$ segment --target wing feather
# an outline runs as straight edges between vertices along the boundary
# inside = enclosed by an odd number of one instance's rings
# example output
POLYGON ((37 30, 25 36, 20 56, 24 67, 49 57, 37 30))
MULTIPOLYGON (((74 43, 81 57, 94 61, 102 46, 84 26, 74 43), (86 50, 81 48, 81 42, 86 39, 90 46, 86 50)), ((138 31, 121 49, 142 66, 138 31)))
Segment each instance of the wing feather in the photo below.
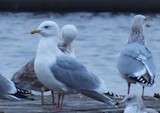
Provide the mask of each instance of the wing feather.
POLYGON ((62 56, 64 57, 60 57, 57 59, 57 63, 55 64, 51 67, 51 71, 52 71, 55 77, 58 81, 60 81, 68 87, 71 88, 78 90, 83 90, 81 89, 88 90, 93 90, 99 88, 99 87, 101 83, 101 82, 100 78, 93 74, 88 71, 87 70, 82 64, 73 58, 69 57, 66 57, 62 56))

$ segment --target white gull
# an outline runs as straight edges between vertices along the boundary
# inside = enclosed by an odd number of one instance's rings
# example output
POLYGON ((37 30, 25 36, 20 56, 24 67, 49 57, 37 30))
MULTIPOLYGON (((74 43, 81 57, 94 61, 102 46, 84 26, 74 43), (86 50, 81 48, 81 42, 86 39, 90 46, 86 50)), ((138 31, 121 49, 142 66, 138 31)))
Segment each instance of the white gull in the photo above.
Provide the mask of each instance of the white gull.
MULTIPOLYGON (((94 99, 105 103, 109 103, 113 104, 112 99, 107 96, 108 94, 108 90, 103 80, 98 76, 87 70, 87 68, 76 59, 72 57, 69 55, 65 54, 59 50, 57 46, 59 38, 59 28, 57 24, 55 22, 51 21, 46 21, 42 23, 41 23, 39 27, 35 30, 32 31, 32 34, 37 33, 41 35, 42 37, 40 40, 37 51, 34 68, 36 73, 36 75, 43 85, 52 90, 55 91, 62 93, 76 92, 81 93, 94 99)), ((62 106, 63 105, 58 106, 61 108, 62 106)))

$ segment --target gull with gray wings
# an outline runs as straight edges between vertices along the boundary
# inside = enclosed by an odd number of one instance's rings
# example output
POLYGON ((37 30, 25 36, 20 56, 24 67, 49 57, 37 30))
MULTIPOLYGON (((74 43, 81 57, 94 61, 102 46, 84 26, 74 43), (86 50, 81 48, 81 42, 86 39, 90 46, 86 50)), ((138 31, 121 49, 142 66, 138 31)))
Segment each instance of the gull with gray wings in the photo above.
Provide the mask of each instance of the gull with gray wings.
MULTIPOLYGON (((43 106, 44 102, 43 92, 51 90, 47 88, 42 84, 41 83, 36 76, 34 69, 34 64, 35 58, 34 58, 26 64, 19 70, 13 75, 11 80, 13 81, 18 90, 18 93, 20 93, 16 95, 20 96, 18 95, 21 94, 20 97, 23 94, 23 97, 28 98, 28 97, 24 95, 25 94, 27 90, 27 94, 30 90, 32 90, 36 91, 41 92, 41 103, 43 106)), ((61 51, 74 57, 76 57, 75 56, 72 45, 73 40, 77 37, 77 32, 78 32, 77 28, 73 25, 69 24, 65 25, 64 25, 61 31, 61 39, 59 43, 58 42, 58 47, 61 51)), ((52 90, 51 92, 52 98, 52 102, 55 103, 54 100, 54 95, 52 90)))
POLYGON ((153 85, 156 74, 155 67, 153 60, 152 54, 151 53, 145 45, 145 41, 144 30, 145 27, 149 27, 149 24, 147 23, 147 19, 145 16, 141 15, 137 15, 133 17, 130 35, 127 43, 121 51, 118 58, 118 64, 117 66, 122 78, 123 78, 127 81, 128 85, 128 95, 130 92, 130 87, 131 83, 135 84, 138 83, 142 85, 142 97, 144 94, 144 87, 148 86, 149 87, 153 85))
MULTIPOLYGON (((46 21, 42 23, 41 23, 39 27, 35 30, 32 31, 32 34, 37 33, 41 35, 42 37, 40 40, 37 51, 36 59, 35 60, 34 67, 36 74, 37 78, 40 80, 43 85, 54 91, 56 91, 62 93, 81 93, 94 99, 102 102, 107 103, 113 104, 113 100, 108 96, 108 90, 103 80, 98 76, 87 70, 87 68, 75 58, 74 58, 69 55, 65 54, 58 49, 57 45, 59 38, 59 28, 57 24, 55 22, 51 21, 46 21), (50 26, 48 27, 46 29, 46 26, 50 26)), ((60 106, 59 108, 62 108, 62 102, 60 106)))

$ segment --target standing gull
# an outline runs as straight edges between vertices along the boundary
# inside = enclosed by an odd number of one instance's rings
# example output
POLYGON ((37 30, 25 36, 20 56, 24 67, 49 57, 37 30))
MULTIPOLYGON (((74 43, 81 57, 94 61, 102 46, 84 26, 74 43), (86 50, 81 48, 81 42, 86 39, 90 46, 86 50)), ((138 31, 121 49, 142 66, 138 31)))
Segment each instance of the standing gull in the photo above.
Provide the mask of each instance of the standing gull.
POLYGON ((128 95, 130 92, 130 87, 131 83, 135 83, 134 84, 138 83, 142 85, 142 98, 144 94, 144 87, 147 86, 151 87, 154 83, 155 73, 155 67, 153 61, 152 55, 145 45, 145 38, 143 33, 144 29, 144 27, 149 27, 148 22, 147 24, 147 19, 145 16, 141 15, 137 15, 135 16, 134 16, 131 28, 131 31, 130 36, 127 43, 120 53, 118 60, 118 69, 121 74, 121 77, 125 79, 127 81, 128 85, 128 95))
MULTIPOLYGON (((48 91, 50 90, 43 85, 41 83, 36 76, 34 69, 34 60, 36 59, 33 59, 30 61, 19 70, 12 76, 12 80, 15 84, 17 88, 18 89, 22 89, 22 91, 28 90, 32 90, 41 92, 41 103, 43 106, 44 102, 43 92, 48 91)), ((78 32, 76 27, 73 25, 68 24, 68 25, 63 26, 62 30, 61 31, 61 36, 62 34, 61 38, 62 38, 60 43, 58 44, 58 48, 63 52, 66 54, 68 54, 74 57, 75 57, 73 50, 72 45, 71 45, 73 41, 77 36, 77 32, 78 32)), ((53 90, 52 92, 52 100, 54 104, 54 99, 53 90)))
MULTIPOLYGON (((64 94, 66 93, 75 92, 81 93, 96 100, 98 100, 105 103, 112 103, 112 99, 107 96, 108 92, 108 90, 105 85, 104 81, 98 76, 88 71, 85 66, 78 61, 74 58, 66 54, 65 54, 58 49, 57 45, 59 38, 59 30, 58 26, 55 22, 51 21, 46 21, 42 23, 41 23, 39 27, 31 32, 32 34, 37 33, 41 35, 42 37, 40 40, 37 51, 37 53, 34 65, 35 72, 38 79, 40 80, 43 85, 54 91, 56 91, 64 94)), ((62 104, 58 108, 62 108, 62 104)))
POLYGON ((6 78, 0 74, 0 97, 1 99, 5 99, 14 101, 17 100, 15 101, 19 100, 21 100, 13 95, 17 92, 17 90, 13 82, 6 78))
POLYGON ((126 105, 126 109, 125 107, 124 113, 159 113, 157 111, 151 108, 146 108, 144 105, 142 98, 136 95, 132 94, 128 95, 127 95, 123 100, 118 102, 116 105, 122 104, 125 103, 126 105))

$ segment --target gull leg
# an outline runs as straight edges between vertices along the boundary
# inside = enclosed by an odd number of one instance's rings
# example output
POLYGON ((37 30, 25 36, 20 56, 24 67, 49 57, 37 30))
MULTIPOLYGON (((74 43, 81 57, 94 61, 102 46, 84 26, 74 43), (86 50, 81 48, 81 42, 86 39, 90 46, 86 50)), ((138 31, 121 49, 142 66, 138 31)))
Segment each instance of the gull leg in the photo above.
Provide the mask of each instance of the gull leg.
POLYGON ((54 95, 54 91, 51 91, 52 101, 53 105, 56 105, 54 95))
POLYGON ((130 87, 131 85, 128 81, 128 89, 127 94, 131 93, 130 92, 130 87))
POLYGON ((44 89, 45 88, 41 87, 41 105, 44 105, 44 94, 43 96, 44 89))
POLYGON ((142 86, 142 98, 144 98, 144 86, 142 86))
POLYGON ((44 105, 44 98, 43 91, 41 91, 41 105, 44 105))
POLYGON ((61 93, 59 93, 58 96, 58 101, 56 107, 57 108, 59 108, 60 104, 61 97, 61 93))
POLYGON ((59 109, 62 109, 64 97, 65 94, 61 94, 62 96, 60 105, 59 109))

